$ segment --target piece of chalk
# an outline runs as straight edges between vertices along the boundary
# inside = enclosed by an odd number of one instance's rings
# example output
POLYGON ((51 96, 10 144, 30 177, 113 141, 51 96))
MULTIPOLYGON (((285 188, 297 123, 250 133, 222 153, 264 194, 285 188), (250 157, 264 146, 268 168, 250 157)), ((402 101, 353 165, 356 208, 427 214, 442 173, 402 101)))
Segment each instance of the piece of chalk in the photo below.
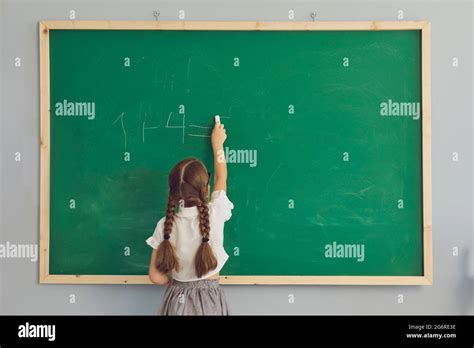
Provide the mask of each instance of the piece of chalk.
POLYGON ((220 123, 220 117, 221 116, 217 115, 215 117, 215 123, 220 123))

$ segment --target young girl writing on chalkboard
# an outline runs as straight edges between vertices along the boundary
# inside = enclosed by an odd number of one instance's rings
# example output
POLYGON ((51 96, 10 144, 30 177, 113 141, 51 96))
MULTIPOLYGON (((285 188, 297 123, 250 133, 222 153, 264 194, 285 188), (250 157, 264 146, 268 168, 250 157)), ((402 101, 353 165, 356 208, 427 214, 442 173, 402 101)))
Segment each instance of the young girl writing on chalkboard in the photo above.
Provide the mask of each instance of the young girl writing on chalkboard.
POLYGON ((226 139, 226 132, 222 124, 217 122, 212 132, 211 140, 214 156, 214 189, 208 201, 210 189, 210 174, 202 162, 193 158, 183 160, 174 166, 169 175, 169 193, 166 216, 159 221, 152 236, 145 241, 153 248, 149 270, 149 279, 156 284, 169 284, 164 296, 160 311, 161 315, 228 315, 229 311, 223 291, 219 285, 219 272, 229 257, 223 246, 224 222, 230 219, 233 206, 226 194, 227 167, 223 153, 223 145, 226 139))

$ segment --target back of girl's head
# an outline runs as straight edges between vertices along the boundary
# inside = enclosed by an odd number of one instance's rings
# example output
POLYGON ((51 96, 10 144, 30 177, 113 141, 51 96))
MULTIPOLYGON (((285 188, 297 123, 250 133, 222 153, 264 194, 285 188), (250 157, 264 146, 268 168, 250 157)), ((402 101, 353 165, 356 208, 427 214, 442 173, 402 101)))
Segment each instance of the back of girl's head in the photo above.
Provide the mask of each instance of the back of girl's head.
POLYGON ((188 158, 176 164, 171 171, 168 178, 169 184, 169 198, 175 203, 183 200, 186 207, 191 206, 196 206, 199 201, 205 201, 208 193, 209 176, 205 165, 200 161, 194 158, 188 158))
POLYGON ((207 204, 207 200, 209 180, 209 174, 204 164, 200 161, 194 158, 188 158, 177 163, 171 171, 168 178, 169 184, 169 194, 163 234, 164 239, 160 245, 157 252, 157 269, 163 273, 167 273, 173 270, 180 270, 179 262, 174 249, 169 240, 174 220, 174 211, 179 205, 187 207, 196 206, 199 213, 199 226, 202 239, 199 247, 195 256, 195 271, 197 276, 201 277, 217 267, 217 261, 211 247, 208 243, 210 230, 209 217, 209 209, 207 204))

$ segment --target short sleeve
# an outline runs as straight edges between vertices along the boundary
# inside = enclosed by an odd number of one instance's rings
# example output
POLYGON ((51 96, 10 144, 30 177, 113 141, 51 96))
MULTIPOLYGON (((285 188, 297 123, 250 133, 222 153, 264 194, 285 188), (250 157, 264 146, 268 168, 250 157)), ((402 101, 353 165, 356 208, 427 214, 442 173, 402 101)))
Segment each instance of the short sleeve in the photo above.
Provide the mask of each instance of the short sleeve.
POLYGON ((210 204, 217 215, 221 216, 224 221, 228 221, 232 215, 232 210, 234 207, 233 203, 229 199, 226 194, 226 192, 222 190, 212 192, 211 197, 210 204))
POLYGON ((162 234, 164 222, 165 218, 161 218, 163 219, 159 220, 155 228, 153 235, 149 237, 146 241, 147 244, 154 249, 157 249, 162 240, 162 234))

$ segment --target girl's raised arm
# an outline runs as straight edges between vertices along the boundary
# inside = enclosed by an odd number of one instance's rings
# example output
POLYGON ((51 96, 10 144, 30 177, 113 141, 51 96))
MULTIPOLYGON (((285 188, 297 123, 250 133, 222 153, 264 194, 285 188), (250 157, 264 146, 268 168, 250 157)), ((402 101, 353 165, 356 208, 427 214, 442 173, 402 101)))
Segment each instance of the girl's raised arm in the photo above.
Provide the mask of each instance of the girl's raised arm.
POLYGON ((214 168, 215 172, 214 177, 214 191, 222 190, 226 191, 227 172, 227 168, 225 154, 224 150, 223 145, 227 137, 225 129, 223 124, 216 123, 214 128, 212 132, 211 139, 214 157, 214 168))

